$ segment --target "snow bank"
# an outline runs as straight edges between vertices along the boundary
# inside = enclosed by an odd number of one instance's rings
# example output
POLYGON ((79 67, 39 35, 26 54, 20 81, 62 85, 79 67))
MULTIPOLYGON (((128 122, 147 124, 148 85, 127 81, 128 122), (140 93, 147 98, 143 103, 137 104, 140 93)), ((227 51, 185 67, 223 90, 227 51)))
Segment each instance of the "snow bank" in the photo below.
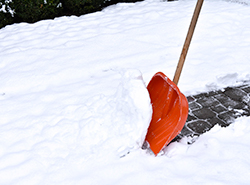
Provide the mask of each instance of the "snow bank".
MULTIPOLYGON (((0 162, 1 173, 0 184, 8 183, 29 184, 33 184, 33 173, 38 173, 38 179, 42 178, 43 171, 49 171, 53 174, 63 166, 68 166, 76 162, 82 163, 91 160, 96 160, 105 158, 112 159, 122 157, 134 150, 138 150, 142 145, 151 119, 152 111, 149 95, 139 70, 126 69, 119 73, 120 78, 112 78, 105 83, 119 84, 113 88, 114 94, 110 94, 106 91, 101 89, 97 92, 93 91, 89 98, 84 100, 82 104, 76 103, 75 97, 68 96, 67 90, 60 86, 40 92, 36 92, 24 94, 8 93, 2 95, 2 102, 0 107, 5 116, 1 119, 0 162), (21 176, 25 181, 20 180, 21 176)), ((71 91, 78 91, 71 86, 71 91)))
POLYGON ((88 100, 87 100, 85 109, 86 111, 82 112, 87 118, 81 121, 80 125, 80 133, 78 139, 82 142, 87 154, 93 150, 102 155, 107 152, 110 154, 117 154, 118 156, 122 156, 130 152, 130 150, 137 149, 141 147, 145 138, 148 127, 151 119, 152 109, 148 92, 139 71, 135 70, 121 71, 121 80, 114 95, 109 96, 105 96, 102 94, 95 96, 88 100))
MULTIPOLYGON (((148 151, 140 149, 152 112, 148 93, 145 86, 156 72, 163 71, 169 78, 173 76, 193 12, 196 0, 183 0, 170 2, 155 0, 148 0, 137 3, 121 3, 99 12, 79 17, 71 16, 42 21, 34 24, 22 23, 8 26, 0 30, 0 181, 1 185, 17 184, 24 185, 82 184, 107 185, 113 184, 120 185, 185 184, 189 185, 204 184, 249 184, 250 180, 249 170, 250 162, 248 155, 250 148, 249 118, 241 118, 228 128, 216 127, 203 135, 192 145, 185 143, 191 138, 185 138, 178 143, 172 143, 163 154, 156 157, 148 151)), ((249 40, 250 36, 249 16, 250 6, 225 0, 221 1, 204 1, 200 16, 178 86, 185 95, 221 88, 250 80, 249 40)), ((237 2, 248 2, 240 0, 237 2)))

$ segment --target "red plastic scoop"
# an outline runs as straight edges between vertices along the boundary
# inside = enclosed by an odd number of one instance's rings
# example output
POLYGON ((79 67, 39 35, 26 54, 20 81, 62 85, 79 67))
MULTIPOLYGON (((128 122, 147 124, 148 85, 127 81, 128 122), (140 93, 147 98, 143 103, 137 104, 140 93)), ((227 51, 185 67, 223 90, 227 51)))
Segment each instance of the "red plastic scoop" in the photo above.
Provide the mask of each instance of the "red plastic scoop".
POLYGON ((152 104, 153 109, 153 113, 151 122, 146 136, 146 140, 149 144, 152 151, 157 155, 165 145, 166 145, 179 134, 185 124, 188 114, 188 102, 185 96, 181 93, 176 85, 168 78, 162 73, 158 71, 154 76, 149 83, 147 88, 149 92, 152 104))

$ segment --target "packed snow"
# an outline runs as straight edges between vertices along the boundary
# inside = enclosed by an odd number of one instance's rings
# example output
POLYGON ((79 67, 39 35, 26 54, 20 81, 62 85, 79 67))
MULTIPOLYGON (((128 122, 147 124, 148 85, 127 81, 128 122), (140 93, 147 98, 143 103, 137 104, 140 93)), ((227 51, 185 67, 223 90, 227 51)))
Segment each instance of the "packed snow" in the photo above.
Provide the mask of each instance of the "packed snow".
MULTIPOLYGON (((150 100, 146 86, 154 74, 159 71, 164 72, 169 78, 173 77, 194 9, 196 0, 182 0, 171 2, 156 0, 147 0, 136 3, 121 3, 106 8, 102 11, 78 17, 74 16, 41 21, 33 24, 22 23, 7 26, 0 31, 0 185, 51 185, 55 184, 66 185, 78 184, 95 185, 119 185, 186 184, 194 185, 199 184, 230 185, 250 183, 250 117, 240 117, 226 129, 216 126, 201 136, 191 145, 187 145, 189 138, 184 138, 179 142, 173 142, 156 157, 151 151, 141 149, 152 114, 150 100)), ((201 12, 194 35, 179 82, 179 88, 185 96, 236 85, 250 80, 250 4, 248 0, 205 0, 201 12)))

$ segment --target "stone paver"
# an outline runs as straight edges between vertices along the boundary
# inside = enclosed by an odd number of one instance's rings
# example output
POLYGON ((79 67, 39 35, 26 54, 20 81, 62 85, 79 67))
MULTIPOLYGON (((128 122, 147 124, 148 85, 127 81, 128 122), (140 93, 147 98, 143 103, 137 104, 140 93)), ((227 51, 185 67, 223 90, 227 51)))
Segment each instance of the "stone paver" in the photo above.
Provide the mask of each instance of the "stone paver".
POLYGON ((225 127, 233 123, 236 118, 243 116, 250 116, 250 82, 245 82, 244 85, 233 87, 228 87, 221 90, 208 92, 190 96, 187 97, 189 104, 189 113, 187 121, 183 129, 180 134, 176 137, 174 141, 179 140, 183 137, 186 136, 193 138, 198 138, 196 137, 208 131, 216 125, 220 125, 221 127, 225 127))

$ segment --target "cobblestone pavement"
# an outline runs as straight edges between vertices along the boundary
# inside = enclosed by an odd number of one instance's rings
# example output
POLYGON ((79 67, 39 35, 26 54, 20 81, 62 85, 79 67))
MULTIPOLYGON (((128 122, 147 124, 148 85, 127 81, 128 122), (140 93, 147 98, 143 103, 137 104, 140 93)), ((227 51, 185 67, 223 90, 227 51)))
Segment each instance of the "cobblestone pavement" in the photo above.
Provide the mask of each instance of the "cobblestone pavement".
POLYGON ((236 118, 243 116, 250 116, 250 82, 245 82, 244 85, 233 87, 228 87, 222 90, 214 91, 209 92, 196 95, 189 96, 187 97, 189 104, 189 113, 187 121, 183 129, 179 135, 174 140, 178 140, 185 136, 189 137, 194 138, 208 131, 217 124, 221 126, 221 127, 225 127, 233 123, 236 118))

